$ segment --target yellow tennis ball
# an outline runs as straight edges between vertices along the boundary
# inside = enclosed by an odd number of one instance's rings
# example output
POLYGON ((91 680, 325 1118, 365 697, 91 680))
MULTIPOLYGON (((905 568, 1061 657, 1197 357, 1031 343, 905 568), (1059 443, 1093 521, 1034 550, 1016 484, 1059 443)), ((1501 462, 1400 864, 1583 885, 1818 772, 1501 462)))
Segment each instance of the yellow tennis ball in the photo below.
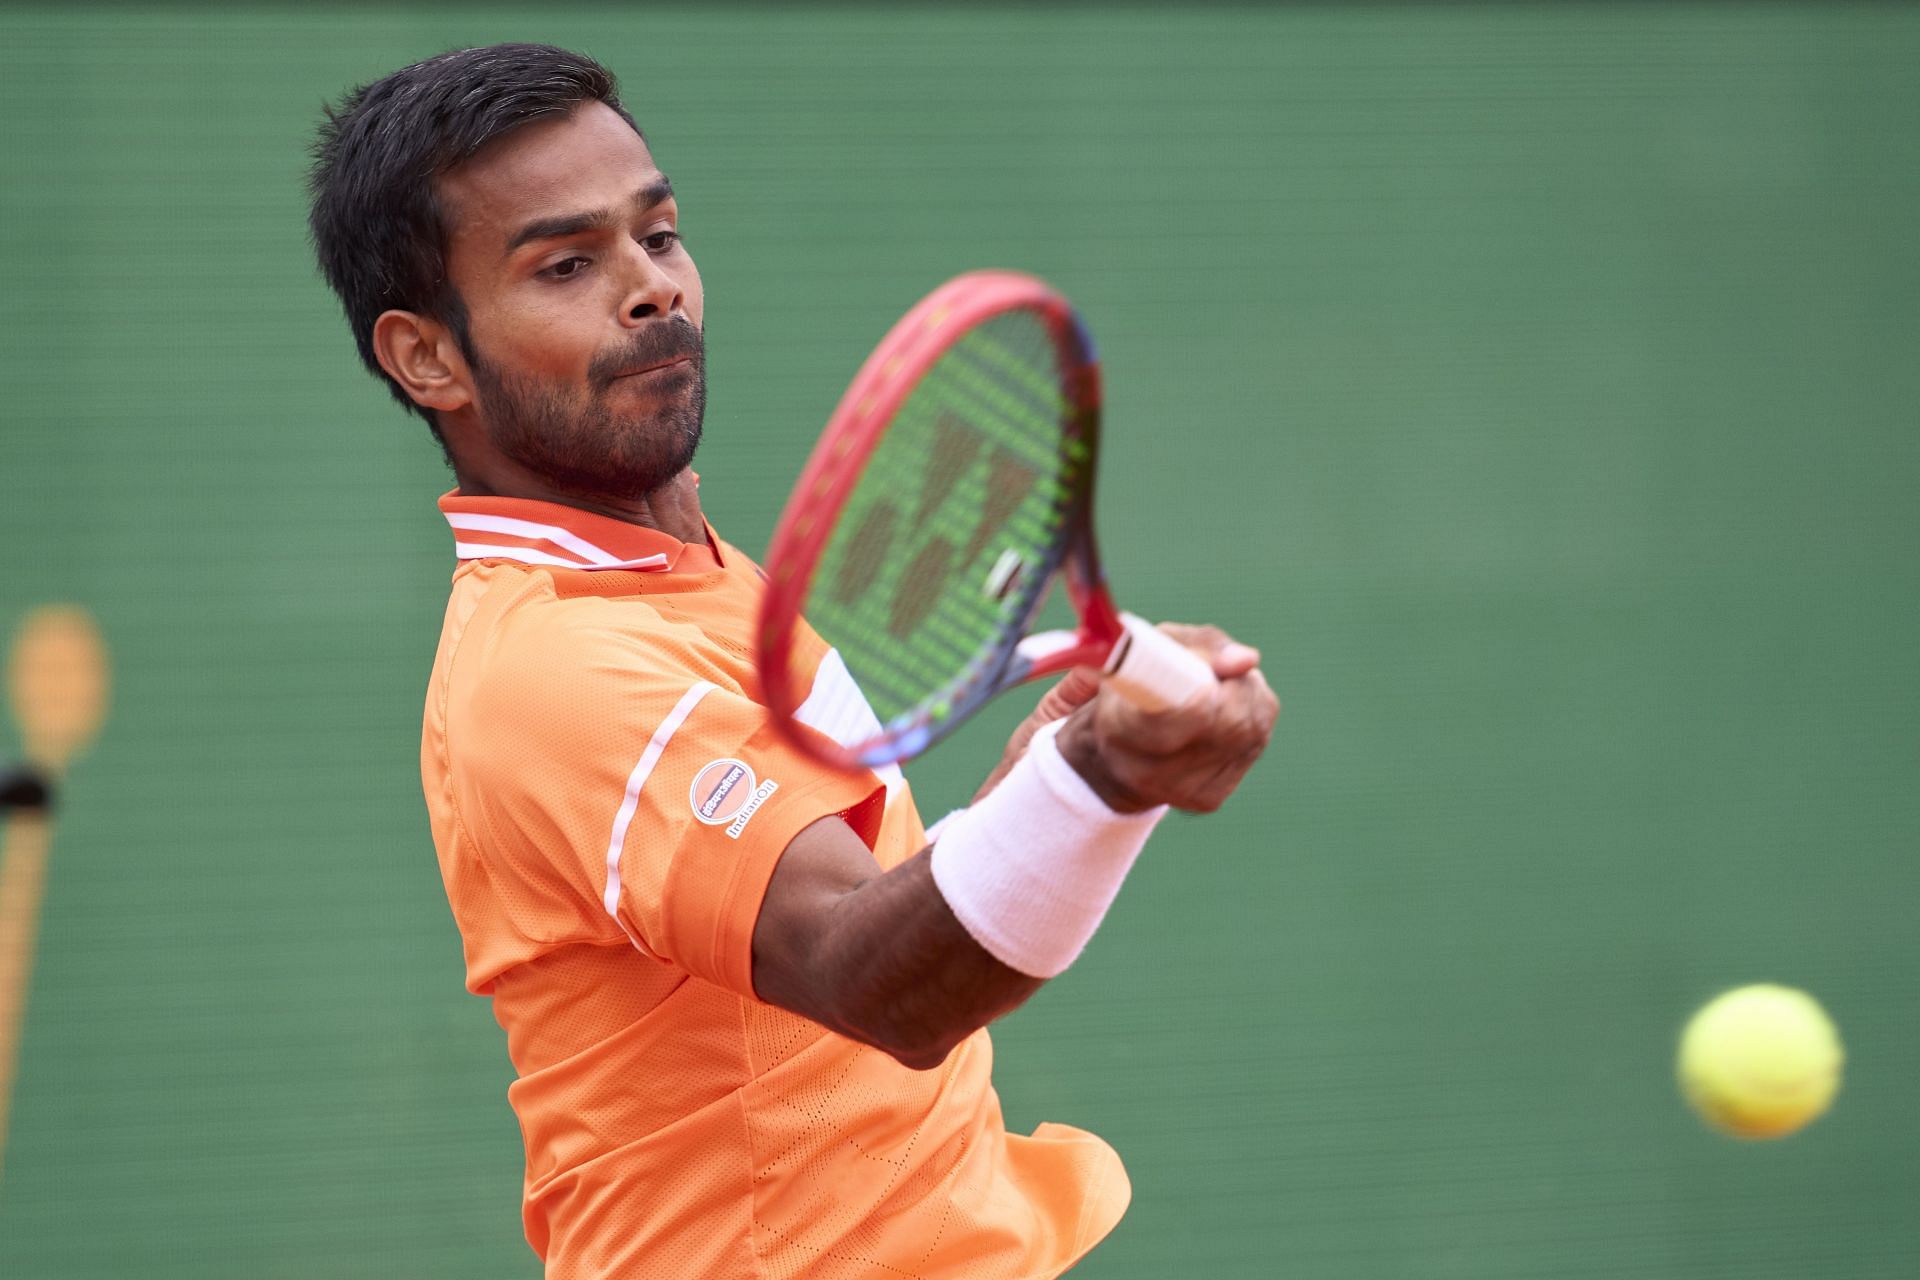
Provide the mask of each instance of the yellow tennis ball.
POLYGON ((1728 991, 1706 1004, 1691 1018, 1681 1037, 1677 1065, 1680 1084, 1690 1103, 1710 1125, 1742 1138, 1771 1138, 1793 1133, 1826 1111, 1839 1086, 1845 1054, 1835 1028, 1825 1010, 1805 991, 1761 983, 1728 991))

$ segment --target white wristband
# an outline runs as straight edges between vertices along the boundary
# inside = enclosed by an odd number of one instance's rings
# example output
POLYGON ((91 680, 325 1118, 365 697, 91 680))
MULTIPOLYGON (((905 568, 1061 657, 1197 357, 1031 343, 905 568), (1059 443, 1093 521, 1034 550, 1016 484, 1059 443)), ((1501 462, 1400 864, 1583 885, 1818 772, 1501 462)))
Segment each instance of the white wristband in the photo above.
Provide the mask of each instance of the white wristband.
POLYGON ((1010 967, 1034 977, 1050 978, 1065 970, 1079 955, 1105 915, 1141 848, 1166 810, 1164 806, 1138 814, 1115 814, 1061 755, 1055 741, 1061 722, 1057 721, 1036 732, 1024 756, 986 797, 942 820, 930 857, 934 881, 961 924, 984 949, 1010 967))
POLYGON ((926 841, 928 845, 936 844, 940 835, 954 819, 966 812, 965 808, 951 811, 933 824, 925 828, 926 841))

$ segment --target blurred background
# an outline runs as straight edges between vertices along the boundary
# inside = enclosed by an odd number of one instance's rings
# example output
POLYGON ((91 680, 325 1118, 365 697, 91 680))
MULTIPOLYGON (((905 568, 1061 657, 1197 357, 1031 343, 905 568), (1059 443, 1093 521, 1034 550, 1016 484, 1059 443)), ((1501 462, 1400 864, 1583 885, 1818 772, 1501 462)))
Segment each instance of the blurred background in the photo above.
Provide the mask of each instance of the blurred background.
MULTIPOLYGON (((1169 823, 1082 963, 997 1029, 999 1087, 1014 1128, 1057 1119, 1106 1135, 1133 1173, 1134 1208, 1076 1277, 1894 1277, 1920 1270, 1920 941, 1920 502, 1920 8, 1789 4, 758 9, 552 4, 287 8, 11 5, 0 11, 0 629, 46 601, 91 608, 114 655, 115 703, 96 748, 72 770, 54 842, 0 1191, 0 1277, 535 1277, 517 1217, 521 1154, 502 1035, 463 977, 417 786, 420 705, 454 559, 434 498, 451 484, 426 433, 363 371, 304 241, 304 153, 323 100, 444 48, 526 38, 582 48, 610 64, 677 189, 707 289, 712 381, 702 493, 721 533, 757 554, 817 431, 867 349, 917 296, 959 270, 998 264, 1042 273, 1081 304, 1103 346, 1110 408, 1100 519, 1117 592, 1143 614, 1216 621, 1258 644, 1287 708, 1269 759, 1222 814, 1169 823), (1798 1138, 1752 1146, 1706 1133, 1674 1093, 1671 1051, 1687 1012, 1722 987, 1762 979, 1807 986, 1834 1011, 1852 1055, 1836 1111, 1798 1138)), ((1016 699, 912 771, 926 811, 968 796, 1021 707, 1016 699)))

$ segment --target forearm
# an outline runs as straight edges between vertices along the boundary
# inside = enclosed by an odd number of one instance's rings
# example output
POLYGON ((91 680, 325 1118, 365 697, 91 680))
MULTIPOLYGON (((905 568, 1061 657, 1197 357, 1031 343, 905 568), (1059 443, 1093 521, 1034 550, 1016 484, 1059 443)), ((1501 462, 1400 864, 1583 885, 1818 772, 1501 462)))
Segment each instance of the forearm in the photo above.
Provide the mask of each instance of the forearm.
POLYGON ((773 872, 753 936, 753 981, 756 996, 851 1038, 875 1046, 919 1070, 936 1066, 959 1040, 1024 1001, 1044 980, 1015 970, 985 950, 958 920, 934 880, 927 850, 884 872, 862 840, 838 817, 814 822, 795 838, 773 872))
POLYGON ((836 902, 817 946, 818 979, 836 993, 837 1014, 847 1024, 834 1029, 884 1049, 915 1069, 934 1068, 966 1036, 1023 1003, 1045 980, 1016 971, 987 952, 959 922, 934 882, 928 850, 869 880, 836 902))
POLYGON ((1099 924, 1161 813, 1116 814, 1058 752, 1051 726, 1036 733, 1025 755, 988 794, 944 823, 937 844, 884 874, 843 821, 821 821, 801 832, 775 870, 755 933, 755 985, 759 996, 855 1038, 878 1045, 912 1066, 935 1066, 963 1037, 1021 1003, 1045 981, 1073 964, 1099 924))

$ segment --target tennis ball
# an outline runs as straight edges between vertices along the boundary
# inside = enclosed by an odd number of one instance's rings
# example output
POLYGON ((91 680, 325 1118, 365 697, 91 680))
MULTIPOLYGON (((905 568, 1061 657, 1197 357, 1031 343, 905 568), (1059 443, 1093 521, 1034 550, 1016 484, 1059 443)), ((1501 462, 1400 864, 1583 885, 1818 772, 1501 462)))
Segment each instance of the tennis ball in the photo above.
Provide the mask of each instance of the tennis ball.
POLYGON ((1825 1112, 1840 1084, 1844 1052, 1833 1023, 1822 1007, 1807 993, 1784 986, 1761 984, 1729 990, 1705 1005, 1689 1021, 1680 1040, 1677 1069, 1680 1085, 1689 1102, 1709 1124, 1731 1135, 1746 1138, 1773 1138, 1794 1132, 1825 1112))

